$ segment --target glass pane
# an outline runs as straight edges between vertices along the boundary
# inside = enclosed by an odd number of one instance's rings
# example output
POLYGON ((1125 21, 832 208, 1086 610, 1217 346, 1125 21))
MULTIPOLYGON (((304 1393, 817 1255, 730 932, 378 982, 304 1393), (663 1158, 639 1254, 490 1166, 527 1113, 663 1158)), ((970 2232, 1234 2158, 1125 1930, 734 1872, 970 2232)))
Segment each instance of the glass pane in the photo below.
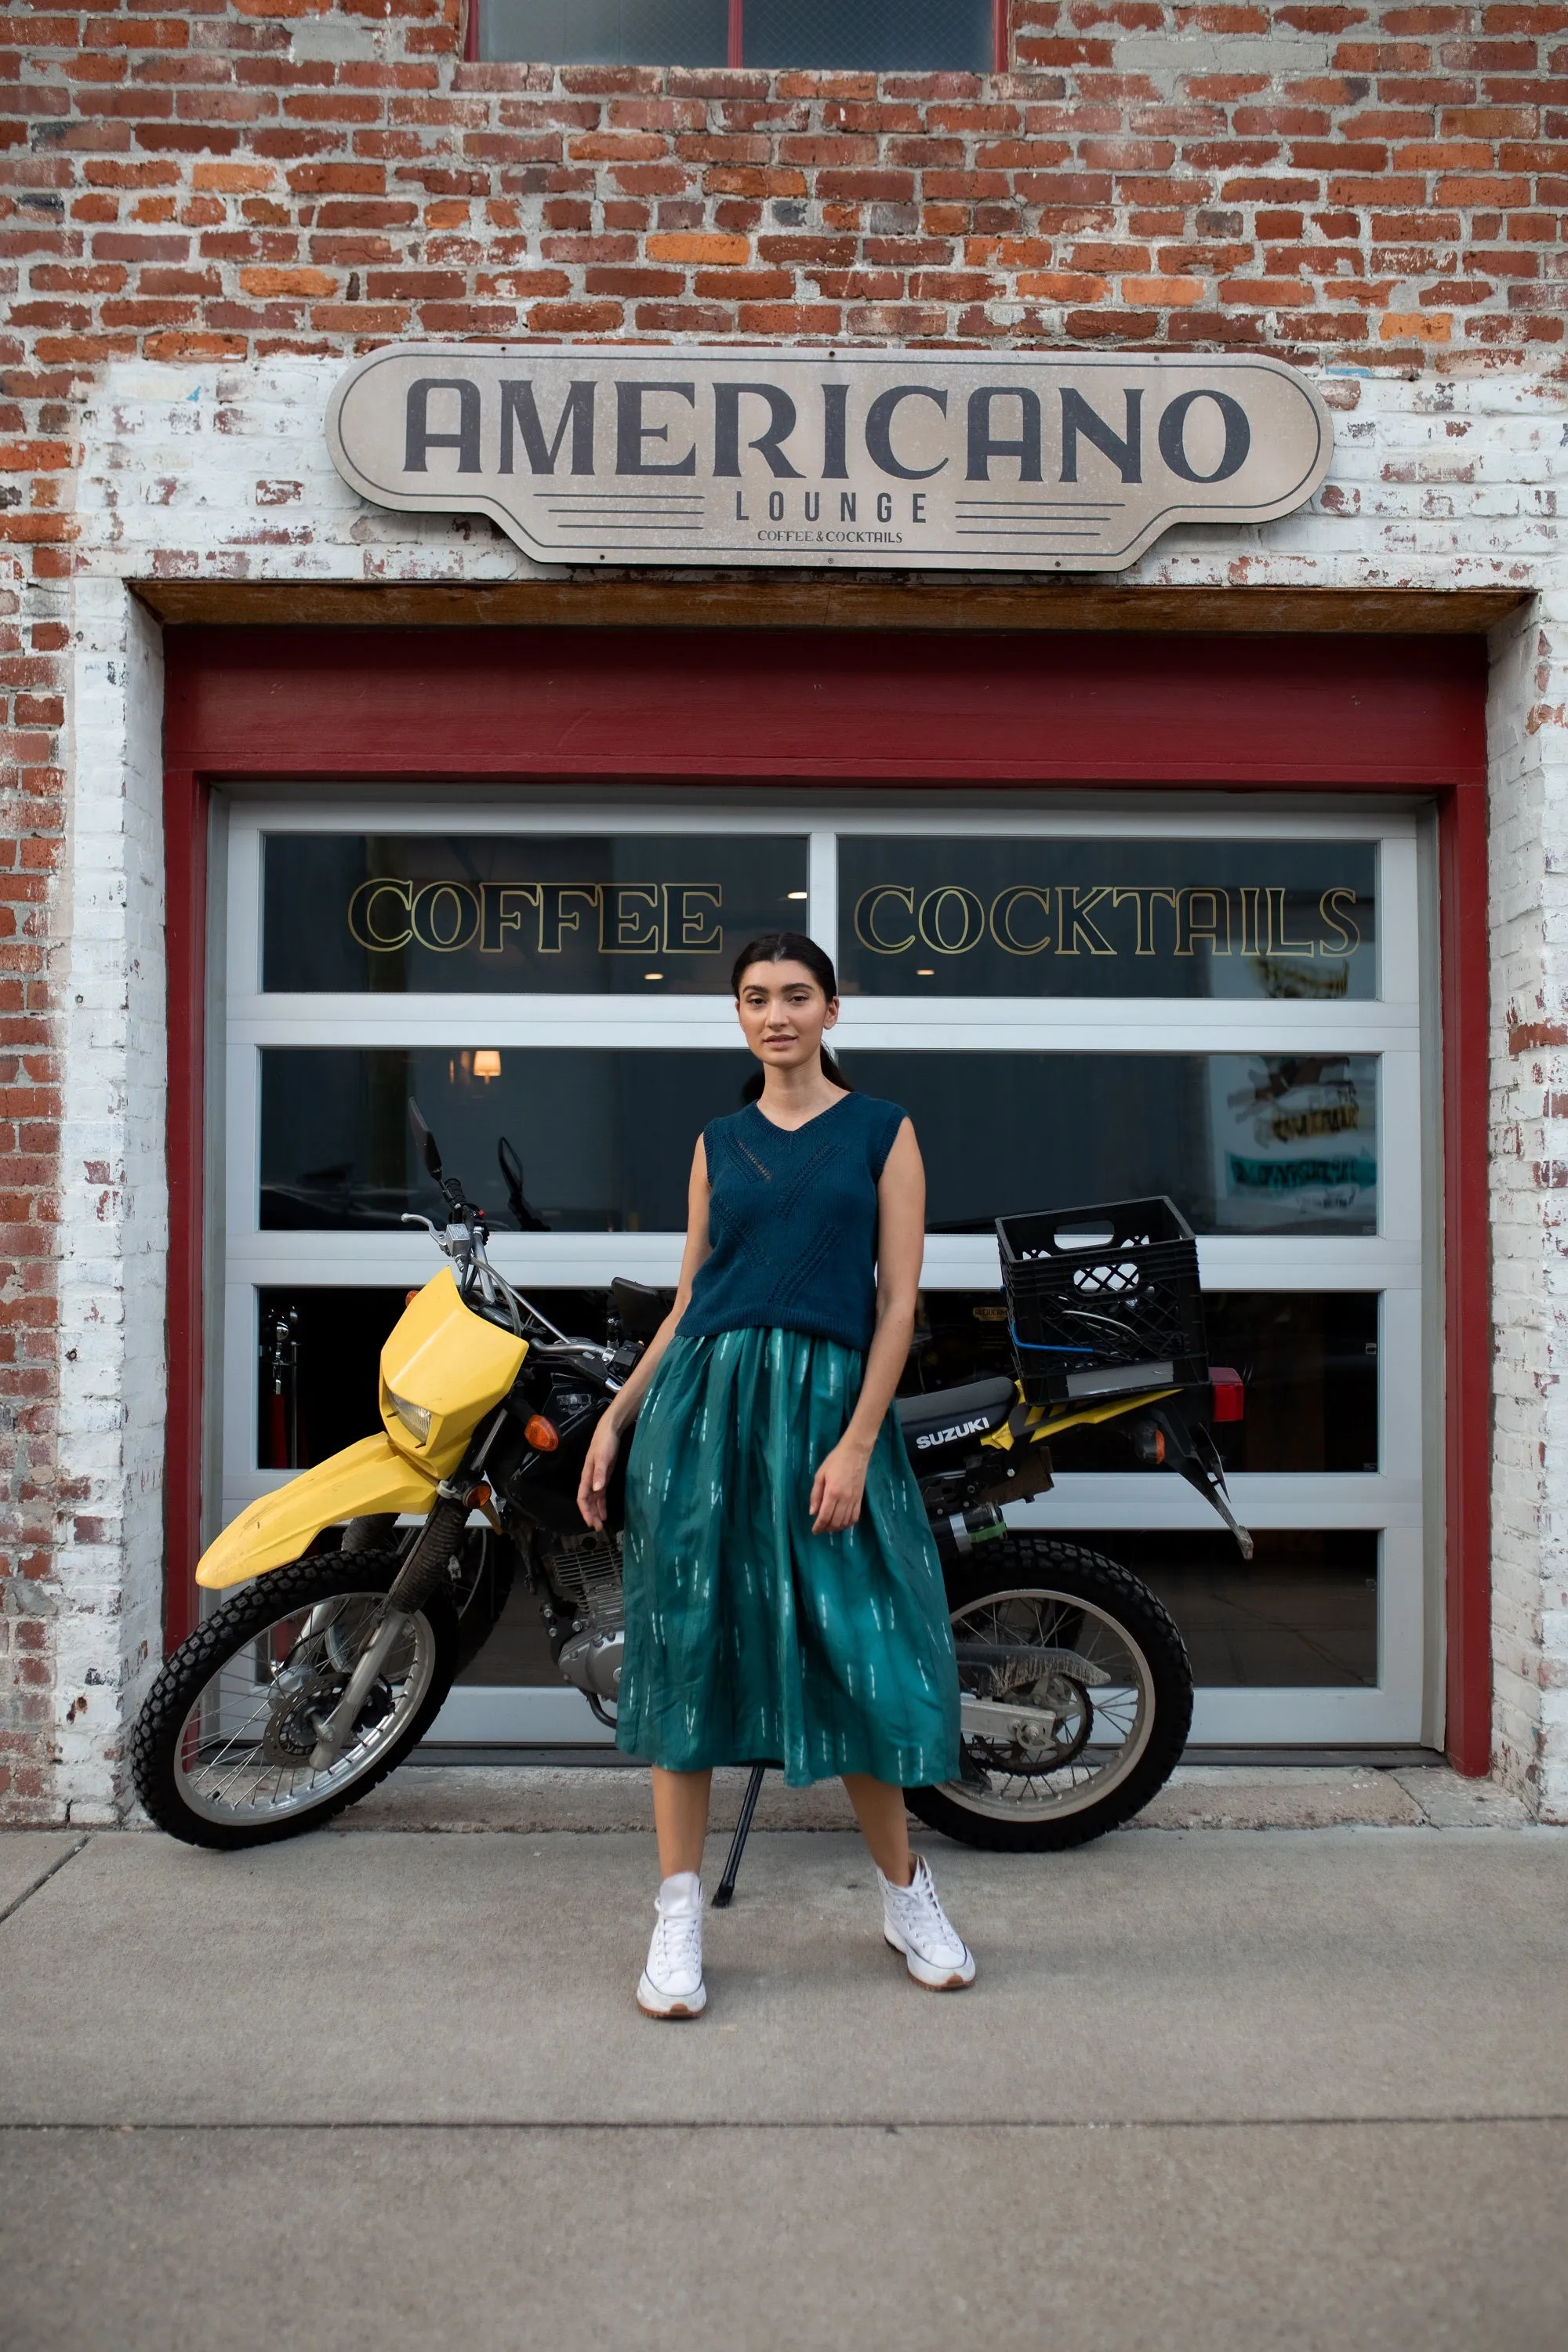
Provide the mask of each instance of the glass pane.
MULTIPOLYGON (((901 1104, 912 1116, 926 1160, 931 1230, 986 1232, 997 1214, 1170 1192, 1198 1232, 1369 1233, 1376 1230, 1376 1058, 858 1051, 844 1055, 845 1073, 862 1089, 901 1104)), ((433 1215, 438 1200, 416 1155, 405 1105, 414 1094, 440 1139, 447 1164, 503 1229, 515 1222, 496 1167, 502 1136, 522 1155, 529 1213, 556 1230, 680 1231, 692 1150, 704 1123, 736 1108, 755 1065, 744 1051, 493 1047, 479 1039, 465 1049, 314 1047, 262 1050, 261 1227, 384 1229, 408 1209, 433 1215)))
MULTIPOLYGON (((1116 1559, 1148 1581, 1181 1626, 1199 1687, 1370 1687, 1378 1680, 1377 1608, 1378 1535, 1371 1530, 1258 1532, 1254 1562, 1243 1563, 1225 1534, 1079 1530, 1063 1538, 1116 1559)), ((495 1633, 462 1681, 480 1685, 552 1685, 558 1682, 533 1595, 516 1589, 495 1633)))
POLYGON ((1235 1687, 1373 1686, 1378 1681, 1378 1533, 1370 1530, 1255 1531, 1256 1558, 1244 1563, 1226 1533, 1119 1530, 1064 1533, 1063 1539, 1109 1555, 1147 1581, 1174 1618, 1187 1644, 1197 1685, 1235 1687))
POLYGON ((989 72, 992 67, 993 17, 991 0, 744 0, 743 50, 746 66, 879 70, 989 72))
MULTIPOLYGON (((258 1294, 259 1312, 257 1466, 263 1469, 299 1469, 318 1463, 379 1429, 378 1369, 381 1346, 406 1307, 407 1286, 376 1287, 290 1286, 260 1287, 258 1294)), ((528 1294, 559 1328, 574 1337, 605 1340, 607 1291, 531 1288, 528 1294)), ((428 1272, 438 1272, 441 1261, 432 1250, 428 1272)))
POLYGON ((1240 1472, 1375 1473, 1379 1468, 1378 1297, 1376 1293, 1216 1292, 1204 1298, 1211 1362, 1232 1367, 1247 1383, 1245 1420, 1217 1432, 1228 1468, 1240 1472))
MULTIPOLYGON (((1247 1386, 1245 1419, 1215 1429, 1216 1438, 1228 1470, 1258 1473, 1360 1473, 1378 1470, 1377 1299, 1376 1293, 1209 1292, 1203 1298, 1212 1362, 1237 1370, 1247 1386)), ((1013 1376, 1014 1364, 1000 1290, 922 1292, 918 1324, 930 1337, 918 1349, 900 1388, 907 1394, 998 1374, 1013 1376)), ((1068 1431, 1052 1444, 1053 1465, 1060 1472, 1114 1472, 1155 1476, 1134 1469, 1126 1438, 1116 1423, 1068 1431)))
MULTIPOLYGON (((258 1293, 260 1335, 258 1467, 299 1468, 315 1463, 378 1429, 377 1371, 381 1345, 405 1307, 405 1288, 264 1287, 258 1293)), ((458 1679, 469 1685, 561 1686, 535 1596, 519 1579, 496 1628, 477 1661, 458 1679)), ((575 1337, 604 1340, 607 1292, 540 1287, 528 1293, 559 1328, 575 1337)))
POLYGON ((845 1074, 864 1090, 903 1105, 914 1121, 928 1171, 928 1226, 932 1231, 988 1230, 997 1214, 1169 1193, 1197 1232, 1373 1233, 1376 1224, 1377 1061, 1375 1057, 855 1051, 843 1054, 845 1074))
POLYGON ((498 1623, 476 1659, 456 1678, 458 1685, 562 1688, 565 1686, 552 1658, 537 1594, 520 1580, 515 1582, 498 1623))
POLYGON ((845 994, 904 994, 1367 1000, 1376 996, 1375 853, 1372 844, 880 836, 840 836, 841 984, 845 994))
MULTIPOLYGON (((1255 1560, 1244 1564, 1223 1532, 1083 1530, 1066 1537, 1123 1562, 1154 1587, 1181 1626, 1202 1685, 1372 1685, 1377 1678, 1376 1612, 1377 1534, 1366 1531, 1257 1531, 1255 1560)), ((1362 1443, 1375 1428, 1374 1373, 1353 1357, 1375 1328, 1376 1297, 1370 1295, 1221 1293, 1205 1298, 1213 1334, 1227 1333, 1233 1357, 1250 1380, 1247 1422, 1224 1434, 1231 1469, 1315 1471, 1376 1465, 1353 1456, 1355 1407, 1339 1392, 1347 1381, 1363 1400, 1362 1443), (1300 1411, 1308 1433, 1290 1427, 1289 1412, 1300 1411), (1249 1370, 1247 1345, 1258 1351, 1249 1370)), ((258 1466, 296 1469, 321 1460, 378 1428, 377 1365, 382 1342, 405 1308, 405 1288, 278 1286, 260 1290, 258 1466)), ((934 1337, 919 1365, 928 1387, 1007 1368, 1005 1328, 973 1316, 989 1293, 926 1293, 921 1312, 934 1337)), ((533 1597, 519 1589, 467 1682, 552 1685, 557 1679, 533 1597)), ((605 1291, 541 1286, 529 1294, 561 1329, 591 1339, 605 1337, 605 1291)), ((1094 1433, 1099 1444, 1073 1451, 1074 1438, 1058 1440, 1052 1453, 1058 1469, 1126 1469, 1125 1448, 1113 1454, 1108 1433, 1094 1433)))
POLYGON ((439 1199, 416 1152, 405 1106, 413 1094, 439 1139, 447 1169, 490 1214, 497 1231, 518 1224, 497 1162, 503 1136, 521 1156, 528 1212, 551 1229, 567 1231, 679 1231, 685 1226, 687 1186, 696 1139, 708 1119, 736 1108, 752 1062, 746 1053, 490 1048, 268 1048, 262 1053, 261 1226, 265 1229, 385 1229, 406 1210, 436 1216, 439 1199))
POLYGON ((568 64, 637 64, 699 67, 725 65, 728 53, 728 0, 480 0, 479 47, 483 60, 568 64))
MULTIPOLYGON (((1377 1297, 1373 1293, 1218 1292, 1204 1295, 1212 1360, 1237 1369, 1247 1383, 1246 1417, 1215 1432, 1228 1467, 1233 1473, 1373 1472, 1377 1469, 1377 1297)), ((405 1307, 405 1289, 294 1286, 261 1289, 257 1464, 261 1468, 307 1467, 374 1431, 377 1421, 377 1361, 382 1342, 405 1307)), ((900 1386, 902 1394, 940 1388, 1014 1370, 999 1291, 925 1291, 918 1318, 922 1338, 900 1386)), ((606 1291, 529 1286, 529 1294, 561 1330, 596 1341, 605 1339, 606 1291)), ((1054 1466, 1062 1471, 1132 1472, 1127 1447, 1110 1426, 1068 1432, 1052 1445, 1054 1466)))
POLYGON ((274 991, 427 993, 613 992, 670 994, 726 992, 735 954, 754 935, 768 929, 804 928, 808 911, 806 840, 729 835, 460 836, 273 834, 264 843, 263 989, 274 991))
POLYGON ((257 1467, 267 1469, 304 1468, 378 1431, 378 1366, 381 1345, 405 1309, 407 1288, 296 1287, 264 1287, 258 1291, 259 1320, 257 1467))

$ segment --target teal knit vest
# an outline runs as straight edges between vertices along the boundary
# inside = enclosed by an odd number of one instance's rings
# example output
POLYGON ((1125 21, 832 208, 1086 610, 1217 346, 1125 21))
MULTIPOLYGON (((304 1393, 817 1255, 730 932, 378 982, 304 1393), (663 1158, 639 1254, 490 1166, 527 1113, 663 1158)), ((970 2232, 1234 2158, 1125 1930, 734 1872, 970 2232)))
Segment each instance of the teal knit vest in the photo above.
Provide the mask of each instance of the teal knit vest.
POLYGON ((777 1127, 753 1104, 705 1128, 703 1136, 710 1190, 709 1219, 710 1255, 699 1270, 679 1335, 690 1338, 745 1328, 779 1328, 827 1338, 864 1353, 874 1330, 879 1179, 906 1113, 898 1105, 847 1092, 838 1101, 792 1133, 777 1127))

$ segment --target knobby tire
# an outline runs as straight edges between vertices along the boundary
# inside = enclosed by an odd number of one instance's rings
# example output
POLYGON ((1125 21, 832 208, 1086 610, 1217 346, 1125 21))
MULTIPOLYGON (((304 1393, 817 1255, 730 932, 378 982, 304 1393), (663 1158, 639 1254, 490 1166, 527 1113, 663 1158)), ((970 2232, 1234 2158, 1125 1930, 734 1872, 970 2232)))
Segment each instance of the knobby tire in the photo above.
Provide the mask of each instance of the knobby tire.
POLYGON ((343 1593, 388 1591, 402 1561, 399 1549, 345 1555, 335 1552, 314 1555, 260 1577, 221 1603, 165 1661, 132 1732, 132 1765, 136 1793, 144 1811, 157 1826, 185 1843, 228 1852, 275 1842, 319 1827, 366 1795, 401 1764, 426 1732, 447 1697, 458 1661, 458 1622, 449 1600, 438 1591, 422 1612, 437 1644, 437 1666, 428 1690, 396 1738, 376 1753, 362 1773, 323 1793, 321 1802, 275 1819, 228 1822, 212 1821, 194 1811, 184 1799, 175 1768, 177 1747, 187 1716, 201 1691, 228 1659, 244 1650, 281 1616, 343 1593))
POLYGON ((1128 1631, 1147 1661, 1153 1687, 1153 1722, 1144 1751, 1129 1776, 1103 1797, 1061 1817, 1011 1822, 962 1802, 941 1785, 906 1791, 907 1803, 919 1819, 958 1842, 990 1851, 1032 1853, 1064 1851, 1090 1842, 1132 1819, 1164 1785, 1184 1750, 1191 1727, 1193 1695, 1191 1667, 1179 1629, 1154 1594, 1131 1571, 1102 1554, 1044 1536, 1018 1532, 985 1549, 980 1558, 947 1569, 948 1607, 955 1614, 981 1606, 991 1594, 1017 1591, 1040 1592, 1090 1602, 1128 1631))

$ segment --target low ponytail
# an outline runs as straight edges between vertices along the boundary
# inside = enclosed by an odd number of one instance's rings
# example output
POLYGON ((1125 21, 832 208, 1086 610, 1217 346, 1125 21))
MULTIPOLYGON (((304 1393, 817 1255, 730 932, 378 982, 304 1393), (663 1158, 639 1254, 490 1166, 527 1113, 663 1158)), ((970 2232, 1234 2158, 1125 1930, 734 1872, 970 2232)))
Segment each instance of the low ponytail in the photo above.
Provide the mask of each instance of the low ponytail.
MULTIPOLYGON (((795 961, 803 965, 821 988, 830 1004, 837 999, 838 986, 833 961, 815 940, 793 931, 775 931, 761 935, 747 944, 737 958, 731 971, 731 990, 738 1001, 741 985, 746 971, 756 964, 795 961)), ((820 1046, 821 1073, 832 1085, 845 1092, 854 1091, 825 1042, 820 1046)), ((758 1100, 764 1087, 764 1073, 760 1068, 750 1076, 742 1091, 742 1104, 758 1100)))

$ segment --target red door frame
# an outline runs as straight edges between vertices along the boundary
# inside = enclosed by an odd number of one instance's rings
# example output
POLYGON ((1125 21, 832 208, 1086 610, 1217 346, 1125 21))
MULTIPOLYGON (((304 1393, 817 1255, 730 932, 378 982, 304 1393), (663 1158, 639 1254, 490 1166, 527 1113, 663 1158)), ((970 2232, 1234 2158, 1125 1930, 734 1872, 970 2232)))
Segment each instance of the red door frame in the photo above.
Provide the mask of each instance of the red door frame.
POLYGON ((725 630, 254 628, 173 628, 166 636, 166 833, 169 986, 170 1404, 165 1504, 170 1641, 190 1629, 200 1518, 203 1270, 203 1089, 207 807, 215 785, 272 782, 599 782, 900 786, 963 783, 1413 793, 1434 799, 1439 814, 1447 1386, 1447 1751, 1461 1772, 1485 1773, 1489 1762, 1490 1268, 1488 1189, 1488 988, 1484 644, 1453 637, 1092 635, 725 630))

